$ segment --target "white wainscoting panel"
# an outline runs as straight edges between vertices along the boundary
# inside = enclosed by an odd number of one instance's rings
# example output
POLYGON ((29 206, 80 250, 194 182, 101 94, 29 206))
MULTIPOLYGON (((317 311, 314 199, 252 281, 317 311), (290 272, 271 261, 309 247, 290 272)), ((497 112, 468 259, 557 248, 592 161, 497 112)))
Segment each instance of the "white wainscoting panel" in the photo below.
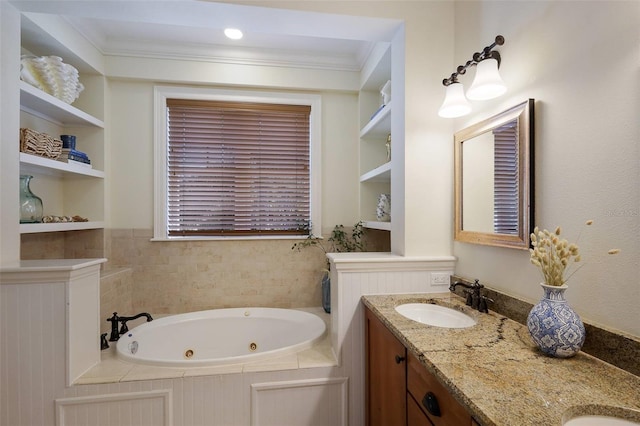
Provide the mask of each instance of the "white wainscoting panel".
POLYGON ((433 257, 403 257, 388 253, 329 253, 328 257, 331 263, 331 335, 333 348, 344 371, 349 377, 349 425, 362 425, 365 421, 365 357, 364 312, 360 299, 363 295, 374 294, 433 293, 448 291, 448 286, 431 285, 431 274, 435 273, 452 275, 455 267, 455 258, 451 256, 433 257))
POLYGON ((52 404, 61 389, 100 360, 98 319, 99 311, 99 268, 104 259, 23 260, 18 265, 4 266, 0 270, 0 381, 0 425, 53 425, 54 419, 52 404))
POLYGON ((56 399, 55 403, 56 411, 56 426, 77 426, 98 425, 121 426, 172 426, 172 390, 159 390, 157 391, 137 392, 56 399))
POLYGON ((284 381, 252 384, 251 389, 251 426, 348 426, 348 393, 347 388, 348 378, 343 378, 284 381))
POLYGON ((1 397, 0 412, 0 425, 51 425, 53 421, 53 412, 51 408, 47 411, 42 410, 43 405, 51 406, 56 390, 64 387, 66 382, 65 362, 65 342, 64 329, 66 320, 65 311, 65 283, 45 285, 30 284, 14 285, 2 285, 0 300, 1 350, 0 393, 1 397))
POLYGON ((87 290, 79 280, 82 291, 78 292, 69 282, 78 277, 77 265, 47 272, 43 281, 41 268, 1 268, 0 273, 0 426, 32 425, 45 426, 97 425, 120 426, 149 424, 155 426, 245 426, 250 425, 307 426, 318 425, 359 426, 364 424, 365 383, 364 366, 364 316, 360 298, 366 294, 447 292, 447 286, 430 285, 432 273, 453 274, 455 258, 409 258, 382 253, 337 253, 329 255, 332 263, 332 292, 331 337, 334 350, 340 362, 339 366, 217 375, 196 371, 179 378, 164 379, 156 372, 144 380, 69 386, 67 379, 72 380, 92 363, 99 335, 95 318, 87 318, 80 328, 74 327, 98 309, 93 302, 82 305, 82 299, 93 299, 96 292, 87 290), (80 310, 68 309, 67 302, 79 306, 80 310), (81 296, 78 301, 70 292, 81 296))

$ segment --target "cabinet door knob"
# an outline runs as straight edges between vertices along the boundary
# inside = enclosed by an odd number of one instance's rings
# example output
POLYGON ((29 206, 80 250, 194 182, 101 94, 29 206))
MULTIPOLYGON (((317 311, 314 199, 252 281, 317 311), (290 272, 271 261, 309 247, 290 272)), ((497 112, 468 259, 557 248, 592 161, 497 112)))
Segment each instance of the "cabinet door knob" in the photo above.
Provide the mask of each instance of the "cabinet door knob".
POLYGON ((429 413, 436 417, 440 417, 441 413, 439 405, 435 394, 431 392, 427 392, 423 398, 422 403, 429 413))
POLYGON ((398 364, 402 363, 406 358, 399 355, 396 355, 395 358, 395 362, 398 364))

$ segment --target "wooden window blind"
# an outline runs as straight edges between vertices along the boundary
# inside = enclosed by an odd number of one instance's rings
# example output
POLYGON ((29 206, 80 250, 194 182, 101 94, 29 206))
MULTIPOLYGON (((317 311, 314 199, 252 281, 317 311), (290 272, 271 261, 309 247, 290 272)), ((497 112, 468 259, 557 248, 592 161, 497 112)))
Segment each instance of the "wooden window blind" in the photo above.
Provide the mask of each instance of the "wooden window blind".
POLYGON ((273 235, 306 234, 310 216, 310 106, 299 105, 167 99, 168 146, 167 159, 167 228, 169 236, 273 235))
POLYGON ((518 119, 494 129, 494 203, 494 231, 499 234, 518 235, 519 231, 519 196, 519 181, 518 166, 519 162, 518 119))

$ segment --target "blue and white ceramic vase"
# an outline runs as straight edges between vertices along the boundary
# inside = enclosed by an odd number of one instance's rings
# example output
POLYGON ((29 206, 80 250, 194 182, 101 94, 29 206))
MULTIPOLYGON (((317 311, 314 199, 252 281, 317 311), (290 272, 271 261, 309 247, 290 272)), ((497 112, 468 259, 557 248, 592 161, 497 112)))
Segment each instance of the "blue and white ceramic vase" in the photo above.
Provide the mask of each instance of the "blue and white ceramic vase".
POLYGON ((569 305, 564 297, 564 293, 568 286, 553 286, 541 284, 544 291, 544 296, 532 309, 528 315, 527 324, 530 334, 535 342, 542 352, 548 355, 560 358, 572 357, 579 352, 585 340, 585 328, 579 316, 569 305))
POLYGON ((378 221, 387 222, 391 222, 391 205, 390 207, 391 199, 391 194, 379 194, 378 198, 378 202, 376 212, 376 216, 378 221))

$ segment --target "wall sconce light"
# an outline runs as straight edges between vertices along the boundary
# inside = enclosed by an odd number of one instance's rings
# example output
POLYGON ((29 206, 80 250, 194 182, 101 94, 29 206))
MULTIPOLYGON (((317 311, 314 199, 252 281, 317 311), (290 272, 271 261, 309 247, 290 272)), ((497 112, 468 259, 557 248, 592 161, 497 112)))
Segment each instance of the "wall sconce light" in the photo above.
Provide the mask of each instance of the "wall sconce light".
POLYGON ((443 84, 446 88, 445 99, 438 112, 439 116, 446 118, 453 118, 462 116, 468 114, 471 110, 471 106, 467 99, 476 100, 486 100, 495 98, 505 93, 507 89, 505 84, 499 74, 498 70, 501 59, 499 52, 492 50, 495 46, 504 44, 504 36, 498 35, 495 39, 494 43, 484 48, 482 52, 477 52, 473 54, 472 60, 467 61, 465 65, 458 66, 455 72, 449 77, 443 80, 443 84), (476 66, 476 74, 473 82, 465 96, 463 92, 463 85, 458 82, 458 75, 464 75, 470 66, 476 66))

